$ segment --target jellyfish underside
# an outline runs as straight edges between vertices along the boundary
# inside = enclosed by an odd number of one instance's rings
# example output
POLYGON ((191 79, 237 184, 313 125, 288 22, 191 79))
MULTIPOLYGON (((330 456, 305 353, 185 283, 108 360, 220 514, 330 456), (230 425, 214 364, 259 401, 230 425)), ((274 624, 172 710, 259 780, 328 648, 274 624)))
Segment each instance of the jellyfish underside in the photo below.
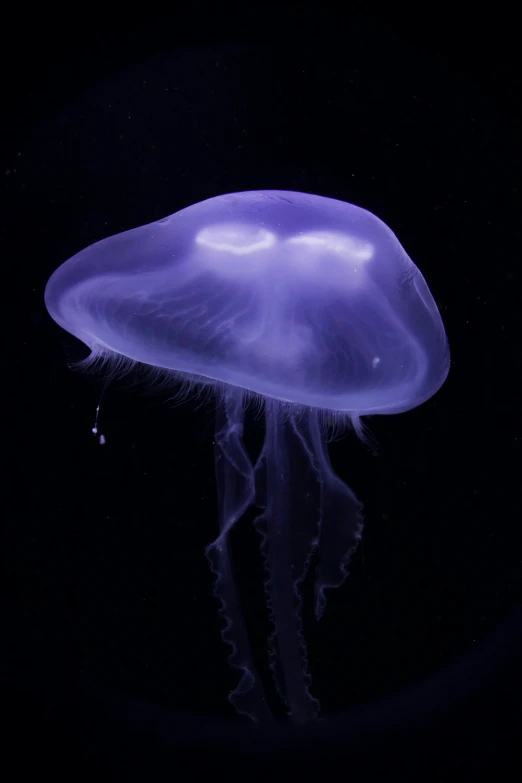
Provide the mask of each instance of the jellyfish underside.
POLYGON ((206 549, 224 622, 222 638, 230 647, 230 663, 239 673, 239 681, 229 697, 237 712, 259 722, 271 718, 261 680, 255 667, 237 593, 230 547, 230 531, 251 505, 260 510, 254 524, 259 533, 266 575, 265 588, 273 630, 269 639, 269 665, 278 691, 292 720, 300 724, 319 716, 319 703, 311 693, 301 615, 300 587, 314 557, 319 564, 314 573, 314 611, 319 621, 326 607, 326 591, 342 584, 363 529, 362 505, 351 490, 333 471, 327 449, 328 425, 349 422, 361 437, 360 415, 407 411, 431 397, 444 382, 449 366, 449 352, 440 316, 424 279, 389 228, 372 214, 349 204, 308 194, 268 191, 225 195, 197 204, 160 221, 98 242, 63 264, 48 281, 45 302, 54 320, 92 348, 87 364, 110 360, 116 367, 137 362, 197 386, 206 385, 216 393, 215 471, 218 494, 219 535, 206 549), (266 427, 264 445, 254 465, 243 444, 243 418, 252 397, 263 401, 266 427))

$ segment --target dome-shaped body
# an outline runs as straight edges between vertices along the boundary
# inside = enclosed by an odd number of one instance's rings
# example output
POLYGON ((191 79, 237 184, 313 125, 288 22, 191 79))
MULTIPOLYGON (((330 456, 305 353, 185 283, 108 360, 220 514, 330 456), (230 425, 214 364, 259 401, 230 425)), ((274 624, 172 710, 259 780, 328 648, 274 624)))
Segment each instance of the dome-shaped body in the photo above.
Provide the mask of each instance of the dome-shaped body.
POLYGON ((227 194, 190 206, 162 220, 103 240, 74 255, 51 276, 44 297, 52 318, 98 353, 115 353, 143 363, 206 378, 296 404, 355 414, 400 412, 415 407, 433 395, 443 383, 449 370, 449 350, 439 312, 421 273, 407 255, 392 231, 373 214, 350 204, 305 193, 266 191, 227 194))

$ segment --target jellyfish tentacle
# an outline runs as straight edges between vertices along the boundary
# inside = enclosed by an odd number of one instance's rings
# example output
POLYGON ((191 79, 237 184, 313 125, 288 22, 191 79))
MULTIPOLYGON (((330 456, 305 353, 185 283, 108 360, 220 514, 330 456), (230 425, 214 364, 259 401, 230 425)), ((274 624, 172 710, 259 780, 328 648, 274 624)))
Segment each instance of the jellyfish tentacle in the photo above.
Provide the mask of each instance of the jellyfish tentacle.
POLYGON ((310 417, 308 432, 321 485, 321 518, 319 548, 319 561, 314 588, 315 596, 315 615, 318 622, 323 615, 326 607, 325 590, 339 588, 348 576, 350 561, 356 550, 361 539, 364 525, 363 506, 351 489, 333 470, 328 452, 326 437, 319 424, 317 417, 310 417))
POLYGON ((243 395, 239 389, 227 392, 216 411, 215 464, 218 497, 220 534, 206 549, 206 555, 215 578, 214 585, 214 594, 220 603, 220 612, 225 624, 221 632, 222 640, 230 646, 229 664, 241 673, 240 681, 229 695, 229 700, 239 714, 245 715, 255 722, 263 721, 271 717, 259 675, 254 665, 235 582, 230 550, 229 532, 254 500, 255 486, 253 467, 242 443, 243 421, 243 395))
POLYGON ((305 723, 317 717, 320 707, 318 700, 310 694, 310 679, 301 612, 302 601, 300 586, 308 571, 318 540, 320 494, 313 479, 316 471, 307 448, 296 426, 294 414, 286 412, 278 402, 266 402, 266 434, 264 446, 256 465, 256 504, 265 508, 254 524, 261 537, 261 548, 266 574, 265 588, 270 618, 274 626, 269 639, 270 667, 279 695, 290 709, 290 718, 297 723, 305 723))

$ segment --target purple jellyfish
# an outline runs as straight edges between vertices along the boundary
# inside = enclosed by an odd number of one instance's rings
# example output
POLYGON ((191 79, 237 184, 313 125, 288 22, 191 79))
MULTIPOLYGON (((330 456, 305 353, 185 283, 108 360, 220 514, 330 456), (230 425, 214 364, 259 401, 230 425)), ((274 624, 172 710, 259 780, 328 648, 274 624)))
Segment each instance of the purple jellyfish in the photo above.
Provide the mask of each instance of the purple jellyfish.
POLYGON ((108 362, 117 369, 139 363, 192 387, 210 386, 217 398, 215 460, 219 510, 219 536, 206 548, 225 624, 222 637, 231 646, 230 663, 241 675, 229 698, 237 711, 257 721, 269 717, 261 681, 254 665, 234 580, 229 541, 230 530, 252 504, 260 509, 255 525, 259 531, 266 574, 265 590, 273 631, 269 639, 270 667, 280 696, 294 721, 300 724, 317 716, 320 707, 311 694, 301 616, 300 586, 314 555, 319 563, 315 575, 315 615, 319 619, 325 610, 325 590, 340 586, 347 576, 349 561, 362 535, 362 506, 348 486, 334 473, 327 452, 329 427, 348 424, 364 439, 361 415, 390 414, 409 410, 429 399, 442 385, 449 371, 449 350, 440 314, 423 277, 390 229, 374 215, 351 204, 304 193, 269 191, 225 194, 199 203, 158 221, 105 239, 81 251, 57 269, 46 286, 45 301, 53 320, 91 348, 86 365, 108 362), (264 405, 266 428, 264 446, 254 465, 242 442, 244 412, 252 399, 264 405))

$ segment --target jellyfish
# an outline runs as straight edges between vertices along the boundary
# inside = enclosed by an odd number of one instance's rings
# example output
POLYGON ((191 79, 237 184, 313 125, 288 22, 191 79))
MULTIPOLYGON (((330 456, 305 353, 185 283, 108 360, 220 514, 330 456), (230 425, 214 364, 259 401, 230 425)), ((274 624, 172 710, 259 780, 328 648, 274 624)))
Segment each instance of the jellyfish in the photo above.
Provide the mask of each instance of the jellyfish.
POLYGON ((229 646, 229 660, 239 677, 229 698, 238 713, 259 722, 271 717, 243 618, 231 554, 230 532, 251 506, 259 512, 254 524, 259 533, 265 573, 265 590, 272 631, 269 640, 269 664, 278 692, 292 722, 302 724, 319 717, 320 704, 312 694, 302 619, 302 584, 313 563, 313 608, 318 621, 325 611, 327 591, 343 584, 363 530, 363 505, 333 469, 327 452, 330 432, 347 426, 366 439, 362 416, 405 412, 425 402, 441 387, 449 371, 449 349, 440 314, 424 278, 387 225, 369 211, 335 199, 304 193, 281 191, 251 191, 221 195, 192 205, 156 222, 103 239, 71 257, 50 276, 44 295, 51 318, 91 349, 85 366, 107 365, 118 371, 138 364, 186 389, 209 389, 216 399, 215 458, 219 532, 206 549, 223 622, 222 638, 229 646), (250 458, 243 439, 244 416, 256 402, 266 418, 264 444, 256 460, 250 458))

